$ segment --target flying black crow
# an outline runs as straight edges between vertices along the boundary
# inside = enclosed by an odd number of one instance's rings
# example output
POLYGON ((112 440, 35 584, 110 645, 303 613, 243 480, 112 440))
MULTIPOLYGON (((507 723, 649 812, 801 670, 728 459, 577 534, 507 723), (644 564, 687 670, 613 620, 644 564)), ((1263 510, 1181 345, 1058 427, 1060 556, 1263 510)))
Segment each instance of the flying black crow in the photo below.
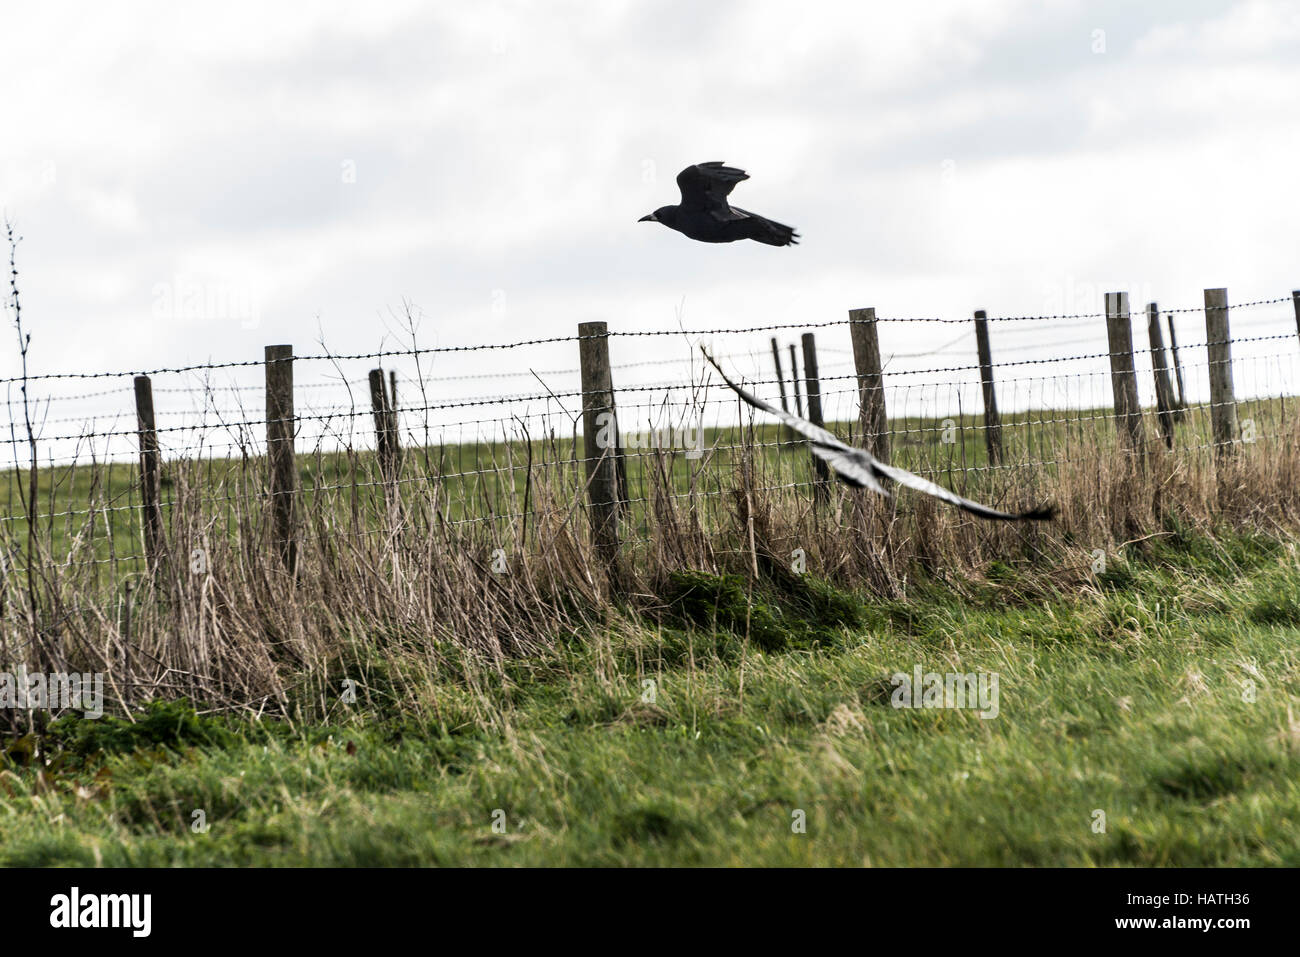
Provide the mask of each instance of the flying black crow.
POLYGON ((727 197, 737 183, 749 178, 743 170, 726 166, 722 162, 714 161, 689 166, 676 177, 682 198, 679 205, 661 207, 638 221, 659 222, 693 239, 704 242, 719 243, 748 239, 775 246, 797 245, 798 235, 794 229, 728 204, 727 197))
POLYGON ((866 451, 849 446, 821 427, 759 399, 732 382, 708 352, 702 349, 706 358, 730 388, 749 405, 777 416, 783 423, 808 439, 812 453, 833 469, 840 480, 853 487, 864 488, 888 497, 890 493, 883 483, 888 480, 924 493, 980 517, 988 519, 1021 521, 1028 520, 1047 520, 1054 517, 1056 510, 1050 505, 1018 513, 1002 512, 964 498, 947 489, 905 470, 885 464, 866 451))

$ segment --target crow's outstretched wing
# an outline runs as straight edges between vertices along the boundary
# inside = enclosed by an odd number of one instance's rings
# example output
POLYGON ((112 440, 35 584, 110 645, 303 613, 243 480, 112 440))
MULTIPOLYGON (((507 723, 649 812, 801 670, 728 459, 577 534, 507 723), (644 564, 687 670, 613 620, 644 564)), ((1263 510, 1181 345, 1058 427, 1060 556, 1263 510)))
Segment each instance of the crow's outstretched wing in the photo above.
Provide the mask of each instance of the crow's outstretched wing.
POLYGON ((681 195, 681 206, 687 210, 724 213, 728 212, 727 198, 737 183, 749 178, 743 170, 726 166, 719 160, 688 166, 677 175, 677 182, 681 195))
POLYGON ((778 417, 782 422, 809 440, 813 454, 827 462, 842 480, 857 487, 864 487, 887 497, 890 493, 880 482, 870 465, 876 461, 868 454, 844 444, 830 432, 810 422, 757 398, 731 381, 707 352, 703 350, 706 358, 720 374, 728 386, 750 405, 778 417))
POLYGON ((814 455, 826 462, 841 480, 852 486, 865 488, 886 496, 891 495, 880 480, 886 479, 932 496, 982 518, 1000 520, 1045 520, 1054 517, 1055 508, 1047 506, 1020 513, 1001 512, 960 496, 949 490, 907 471, 881 462, 864 450, 849 446, 821 427, 757 398, 730 380, 713 358, 703 349, 706 360, 716 369, 723 380, 744 401, 754 407, 776 416, 785 424, 806 438, 814 455))
POLYGON ((1054 507, 1049 505, 1018 513, 1008 513, 996 510, 958 495, 952 491, 905 470, 879 462, 873 458, 872 460, 878 473, 900 484, 936 498, 970 513, 987 519, 1024 521, 1029 520, 1048 520, 1054 518, 1056 511, 1054 507))

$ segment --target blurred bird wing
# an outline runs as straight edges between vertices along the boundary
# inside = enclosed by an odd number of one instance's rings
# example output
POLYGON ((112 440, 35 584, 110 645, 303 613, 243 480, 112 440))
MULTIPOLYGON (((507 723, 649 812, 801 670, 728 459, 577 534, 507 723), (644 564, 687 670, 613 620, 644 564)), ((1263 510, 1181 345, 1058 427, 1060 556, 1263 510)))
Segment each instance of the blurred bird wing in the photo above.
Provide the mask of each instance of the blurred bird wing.
POLYGON ((879 482, 883 477, 983 518, 1001 520, 1045 520, 1053 517, 1056 510, 1049 506, 1020 513, 1002 512, 968 499, 908 471, 883 463, 864 450, 849 446, 821 427, 759 399, 738 386, 728 378, 714 359, 705 351, 705 357, 715 368, 729 387, 750 405, 768 412, 809 440, 812 453, 827 463, 844 482, 888 496, 890 492, 879 482))
POLYGON ((725 211, 727 207, 727 197, 738 183, 750 177, 743 170, 726 166, 719 160, 688 166, 677 175, 677 182, 681 195, 681 204, 684 208, 706 211, 725 211))
POLYGON ((878 476, 878 462, 868 453, 863 450, 854 448, 838 441, 833 445, 810 439, 810 449, 815 456, 827 463, 839 479, 849 485, 860 488, 864 488, 890 498, 892 494, 880 482, 878 476))
POLYGON ((879 474, 900 484, 948 503, 970 513, 987 519, 1019 521, 1024 520, 1044 520, 1052 518, 1056 510, 1051 507, 1042 507, 1019 513, 1010 513, 997 510, 961 496, 950 490, 903 469, 881 463, 877 459, 876 467, 879 474))
POLYGON ((890 493, 879 481, 873 467, 879 464, 868 452, 846 445, 827 430, 756 397, 730 380, 706 350, 704 355, 731 389, 744 401, 752 406, 775 416, 792 429, 809 440, 811 451, 830 466, 841 479, 852 485, 865 488, 888 497, 890 493))

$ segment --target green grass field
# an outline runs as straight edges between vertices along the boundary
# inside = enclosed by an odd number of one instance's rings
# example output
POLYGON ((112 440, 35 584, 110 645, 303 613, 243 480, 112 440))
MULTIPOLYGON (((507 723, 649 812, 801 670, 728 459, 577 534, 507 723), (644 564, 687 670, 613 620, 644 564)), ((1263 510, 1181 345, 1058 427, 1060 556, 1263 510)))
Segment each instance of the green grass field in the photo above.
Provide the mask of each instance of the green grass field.
POLYGON ((357 659, 357 703, 336 705, 326 726, 193 715, 182 703, 155 705, 137 721, 64 719, 45 733, 8 741, 0 779, 0 865, 1300 865, 1300 601, 1300 561, 1292 544, 1252 535, 1211 540, 1175 536, 1132 547, 1082 592, 1058 593, 1042 578, 999 568, 979 583, 914 583, 908 602, 866 602, 819 587, 803 605, 764 593, 746 610, 734 587, 704 578, 676 616, 574 636, 551 654, 513 662, 472 687, 452 674, 429 678, 421 705, 435 720, 414 721, 381 666, 357 659), (891 708, 888 675, 923 670, 998 673, 999 714, 985 721, 970 710, 891 708), (770 626, 800 638, 769 654, 755 638, 770 626))

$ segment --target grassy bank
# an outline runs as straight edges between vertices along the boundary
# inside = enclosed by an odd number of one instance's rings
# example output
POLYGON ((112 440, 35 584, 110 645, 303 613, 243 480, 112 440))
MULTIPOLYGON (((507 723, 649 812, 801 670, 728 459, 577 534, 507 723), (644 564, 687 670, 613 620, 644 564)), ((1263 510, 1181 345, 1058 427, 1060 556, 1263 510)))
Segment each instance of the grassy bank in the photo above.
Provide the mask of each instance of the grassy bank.
POLYGON ((1300 865, 1300 602, 1300 561, 1292 544, 1269 536, 1164 536, 1122 549, 1090 583, 1061 588, 1050 574, 998 567, 977 579, 913 581, 905 603, 812 586, 803 591, 701 575, 680 577, 664 586, 671 598, 651 613, 623 611, 500 668, 424 664, 359 643, 335 673, 324 722, 188 714, 183 704, 154 705, 134 721, 65 719, 44 732, 10 742, 0 782, 0 864, 372 864, 1300 865), (971 710, 891 708, 890 674, 923 670, 999 674, 998 717, 984 720, 971 710), (339 699, 337 680, 346 674, 358 682, 355 704, 339 699), (790 638, 764 649, 757 637, 767 625, 790 638), (803 811, 806 833, 791 829, 803 811))

